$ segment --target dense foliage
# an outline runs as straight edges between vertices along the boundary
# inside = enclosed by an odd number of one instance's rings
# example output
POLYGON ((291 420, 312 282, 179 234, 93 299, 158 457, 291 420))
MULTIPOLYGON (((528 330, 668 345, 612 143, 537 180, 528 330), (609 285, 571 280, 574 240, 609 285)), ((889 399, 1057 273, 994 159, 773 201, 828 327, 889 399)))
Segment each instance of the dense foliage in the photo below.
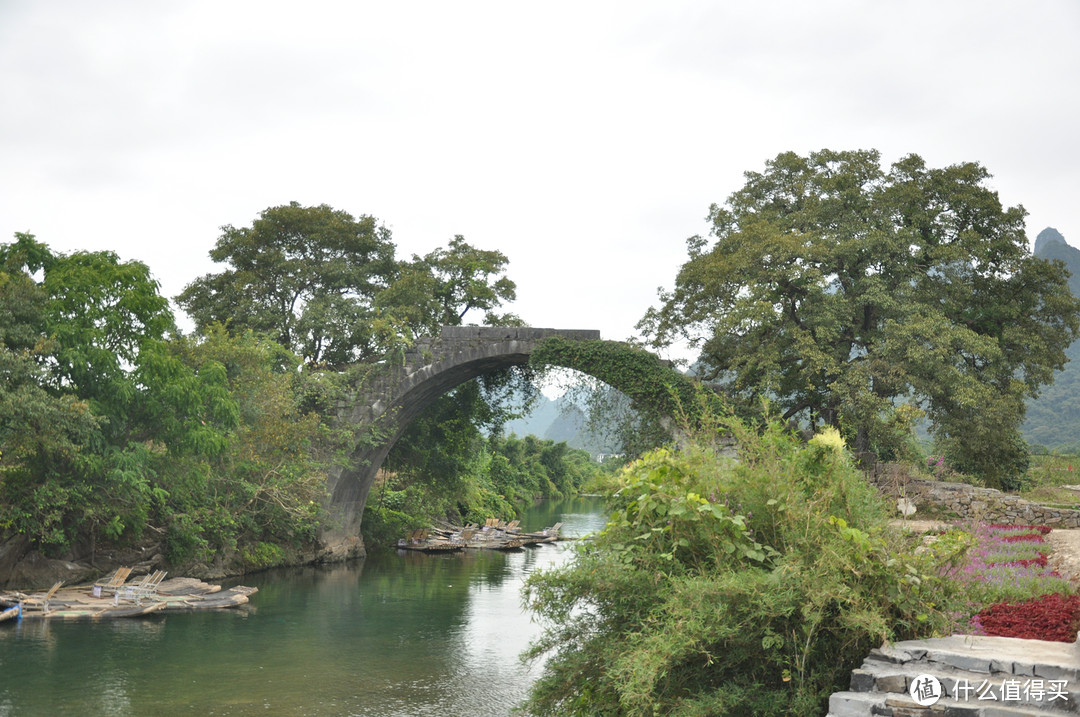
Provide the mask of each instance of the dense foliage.
POLYGON ((200 329, 218 321, 237 331, 252 330, 270 335, 308 361, 341 364, 382 352, 373 328, 372 303, 377 292, 389 284, 395 270, 394 248, 388 231, 369 216, 354 217, 325 205, 307 208, 295 203, 265 209, 249 228, 222 227, 223 233, 210 254, 215 261, 228 263, 229 269, 194 280, 176 300, 194 318, 200 329))
POLYGON ((718 457, 706 443, 696 442, 679 452, 656 451, 627 467, 612 494, 614 511, 604 531, 582 546, 574 564, 530 577, 526 587, 528 604, 546 624, 545 634, 529 649, 532 657, 552 653, 525 709, 539 715, 599 715, 822 714, 828 694, 845 686, 851 669, 884 639, 904 638, 949 620, 941 608, 950 586, 939 574, 941 557, 916 555, 884 528, 888 517, 877 495, 850 463, 838 434, 825 435, 804 446, 773 423, 758 437, 732 421, 727 427, 739 437, 740 461, 718 457))
MULTIPOLYGON (((327 471, 345 462, 359 437, 330 421, 336 401, 359 374, 379 368, 359 361, 397 354, 415 338, 481 311, 489 321, 520 323, 516 317, 492 313, 515 293, 503 253, 473 248, 460 237, 424 256, 398 262, 389 232, 371 217, 356 218, 327 206, 303 207, 294 203, 267 209, 248 228, 225 227, 211 256, 229 268, 193 281, 177 300, 196 318, 197 334, 185 337, 177 332, 169 306, 145 265, 104 251, 57 254, 25 233, 0 248, 0 537, 18 533, 49 553, 94 556, 97 542, 159 544, 171 562, 226 559, 233 568, 260 567, 294 559, 292 552, 309 548, 318 531, 327 471)), ((484 437, 510 415, 500 404, 509 389, 527 397, 534 394, 527 370, 485 377, 442 398, 413 424, 387 462, 394 477, 418 496, 407 522, 478 511, 506 515, 525 500, 572 491, 582 479, 575 472, 580 460, 556 446, 544 446, 538 467, 504 467, 504 455, 484 437)))
POLYGON ((661 307, 650 310, 639 325, 659 347, 684 338, 700 346, 702 363, 734 399, 755 403, 763 395, 777 401, 786 419, 839 428, 857 452, 870 450, 887 459, 902 456, 915 420, 925 411, 940 448, 954 467, 999 485, 1023 473, 1027 452, 1018 430, 1026 404, 1066 361, 1064 351, 1077 335, 1080 305, 1067 290, 1064 268, 1032 257, 1024 231, 1023 208, 1003 208, 984 168, 972 162, 934 170, 913 154, 883 170, 877 151, 821 151, 805 156, 785 152, 766 164, 764 173, 747 172, 746 185, 710 211, 714 243, 698 236, 688 240, 689 256, 670 291, 661 292, 661 307))
MULTIPOLYGON (((237 551, 246 567, 262 567, 284 561, 287 551, 307 546, 315 536, 322 505, 326 469, 335 462, 341 442, 322 416, 303 407, 304 383, 312 379, 298 371, 298 359, 275 342, 249 333, 230 335, 218 324, 200 338, 178 339, 169 346, 179 365, 189 367, 198 376, 215 376, 220 382, 213 397, 202 395, 191 385, 175 385, 170 388, 193 406, 215 407, 228 418, 228 430, 205 436, 203 443, 169 457, 169 500, 160 514, 170 558, 203 560, 216 553, 237 551)), ((210 422, 196 414, 187 419, 199 423, 197 431, 205 431, 210 422)))
MULTIPOLYGON (((574 495, 584 486, 601 475, 601 467, 584 451, 570 448, 564 443, 527 436, 523 438, 495 436, 472 435, 469 450, 459 452, 456 465, 442 467, 438 472, 385 470, 369 496, 362 525, 365 544, 372 547, 392 545, 409 529, 429 526, 435 520, 448 518, 461 524, 473 523, 480 524, 492 517, 509 520, 522 508, 542 498, 556 498, 574 495)), ((447 429, 470 434, 469 427, 453 424, 447 429)))
POLYGON ((617 445, 620 453, 635 456, 670 441, 676 420, 695 427, 702 414, 723 408, 720 399, 710 391, 703 391, 698 383, 648 351, 619 342, 602 340, 570 340, 552 336, 540 343, 530 355, 530 365, 537 369, 556 366, 575 370, 587 376, 586 380, 577 382, 571 389, 576 399, 588 408, 588 430, 617 445))
POLYGON ((49 551, 59 552, 88 539, 92 561, 96 539, 159 538, 171 559, 204 559, 210 553, 271 539, 277 542, 310 539, 317 518, 320 476, 311 459, 319 436, 319 418, 299 414, 295 401, 296 361, 288 353, 249 334, 233 337, 212 328, 200 340, 172 337, 173 318, 144 264, 121 261, 109 251, 57 255, 25 233, 12 244, 0 246, 0 303, 3 307, 3 361, 8 367, 0 399, 6 407, 0 435, 0 524, 49 551))
POLYGON ((509 319, 492 314, 492 310, 515 296, 515 284, 503 274, 508 259, 501 252, 478 250, 456 235, 448 247, 408 261, 397 261, 390 231, 370 215, 354 216, 326 205, 304 207, 295 202, 263 210, 250 227, 225 226, 210 257, 229 268, 194 280, 176 299, 202 329, 217 321, 236 331, 251 330, 269 335, 310 363, 337 367, 382 355, 416 335, 430 334, 444 324, 459 325, 470 310, 482 310, 492 321, 509 319))

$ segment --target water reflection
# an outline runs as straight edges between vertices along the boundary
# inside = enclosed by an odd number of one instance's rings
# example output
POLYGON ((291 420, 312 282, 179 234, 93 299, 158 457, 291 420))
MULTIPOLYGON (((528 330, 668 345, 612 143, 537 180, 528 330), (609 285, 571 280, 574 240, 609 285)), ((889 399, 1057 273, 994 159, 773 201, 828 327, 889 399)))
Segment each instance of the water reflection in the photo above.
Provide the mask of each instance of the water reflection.
MULTIPOLYGON (((572 555, 573 542, 508 553, 485 551, 430 555, 416 553, 372 555, 365 561, 343 565, 280 570, 246 577, 242 582, 259 587, 252 611, 157 615, 99 623, 36 621, 0 625, 0 717, 34 715, 351 715, 366 716, 411 715, 468 716, 505 715, 524 697, 532 678, 517 657, 538 630, 521 608, 520 584, 535 569, 562 563, 572 555)), ((604 521, 596 503, 545 505, 522 519, 526 529, 535 530, 561 520, 568 535, 579 535, 600 529, 604 521)))

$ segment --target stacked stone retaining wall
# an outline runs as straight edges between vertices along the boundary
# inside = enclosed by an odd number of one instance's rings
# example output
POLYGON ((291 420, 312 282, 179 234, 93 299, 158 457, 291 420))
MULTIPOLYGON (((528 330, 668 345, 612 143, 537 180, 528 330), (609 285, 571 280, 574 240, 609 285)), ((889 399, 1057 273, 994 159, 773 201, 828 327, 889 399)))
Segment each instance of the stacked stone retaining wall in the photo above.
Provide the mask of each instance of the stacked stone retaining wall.
MULTIPOLYGON (((932 512, 931 508, 948 511, 955 514, 959 519, 1011 524, 1044 525, 1060 528, 1080 528, 1080 510, 1044 506, 1001 491, 962 483, 927 480, 913 477, 900 466, 884 465, 877 468, 868 475, 884 494, 894 499, 905 498, 913 503, 920 512, 932 512)), ((918 511, 912 518, 919 518, 918 511)))

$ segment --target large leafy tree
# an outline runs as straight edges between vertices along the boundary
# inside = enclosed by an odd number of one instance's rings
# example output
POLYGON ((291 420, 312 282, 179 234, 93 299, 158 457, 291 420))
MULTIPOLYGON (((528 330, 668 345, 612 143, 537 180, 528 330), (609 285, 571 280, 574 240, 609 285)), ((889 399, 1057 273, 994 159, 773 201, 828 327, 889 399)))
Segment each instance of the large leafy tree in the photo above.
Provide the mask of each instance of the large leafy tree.
POLYGON ((689 255, 670 291, 661 291, 659 308, 650 309, 639 325, 657 347, 685 338, 700 348, 703 371, 739 400, 773 399, 786 419, 841 428, 857 451, 875 450, 885 458, 901 450, 913 417, 925 412, 942 447, 957 465, 997 483, 1019 473, 1026 458, 1018 430, 1027 396, 1034 396, 1066 362, 1064 350, 1077 335, 1080 305, 1068 292, 1064 268, 1032 257, 1024 231, 1024 209, 1003 207, 984 168, 973 162, 935 169, 913 154, 883 170, 878 151, 822 151, 804 157, 787 152, 766 163, 765 172, 747 172, 745 186, 710 211, 712 240, 695 236, 688 241, 689 255))
POLYGON ((52 257, 29 235, 19 235, 16 244, 0 246, 0 437, 0 526, 58 542, 64 541, 64 521, 56 506, 57 499, 76 493, 70 484, 50 483, 42 479, 63 470, 76 470, 81 464, 82 446, 101 430, 100 419, 92 415, 88 403, 72 395, 58 395, 48 388, 49 376, 45 365, 56 345, 44 334, 46 293, 25 271, 27 263, 41 270, 40 260, 52 257))
POLYGON ((325 205, 306 207, 294 202, 264 210, 250 227, 238 228, 226 224, 210 256, 216 261, 230 265, 225 271, 204 276, 189 284, 176 299, 202 329, 215 322, 226 323, 235 331, 251 330, 269 334, 309 362, 336 365, 358 360, 381 352, 373 322, 373 297, 391 281, 396 269, 390 231, 365 214, 357 218, 325 205))
POLYGON ((55 254, 28 234, 17 234, 15 243, 0 245, 0 263, 3 267, 0 294, 4 340, 3 362, 8 366, 0 402, 11 405, 1 438, 6 453, 0 466, 0 520, 44 545, 63 547, 80 534, 96 535, 100 530, 115 537, 129 529, 140 529, 154 496, 148 441, 155 435, 146 419, 147 387, 135 377, 146 347, 161 342, 173 325, 172 316, 145 264, 121 261, 111 251, 55 254))
POLYGON ((507 259, 501 252, 474 248, 458 235, 447 246, 408 261, 396 262, 390 231, 371 216, 350 214, 324 205, 304 207, 295 202, 265 209, 249 228, 225 227, 210 255, 216 261, 230 265, 222 272, 206 275, 189 284, 176 299, 202 330, 218 321, 236 332, 251 330, 269 335, 311 364, 341 365, 379 355, 419 334, 436 334, 440 325, 458 325, 470 311, 482 311, 488 323, 517 319, 493 314, 494 309, 515 297, 515 284, 504 275, 507 259))
POLYGON ((297 357, 276 342, 247 333, 231 336, 219 325, 210 326, 202 337, 172 337, 173 318, 146 266, 106 252, 55 253, 28 234, 18 234, 14 243, 0 245, 0 532, 26 535, 34 545, 58 553, 88 538, 92 561, 96 538, 124 539, 148 531, 164 540, 167 555, 175 560, 237 547, 248 564, 266 565, 281 556, 260 541, 297 542, 313 536, 326 465, 333 459, 321 418, 301 409, 297 357))
POLYGON ((415 333, 435 334, 442 325, 460 325, 471 311, 482 311, 485 322, 490 325, 518 324, 520 320, 511 315, 500 315, 493 312, 502 302, 516 299, 516 284, 505 275, 508 258, 498 250, 482 250, 467 243, 461 235, 456 235, 446 248, 441 247, 421 257, 415 254, 410 262, 401 262, 395 281, 387 290, 379 295, 377 302, 383 313, 394 315, 410 326, 415 333))
POLYGON ((301 406, 304 387, 299 384, 317 377, 297 371, 298 358, 275 341, 246 332, 232 335, 216 323, 203 336, 182 338, 169 343, 144 372, 155 391, 158 425, 171 450, 160 473, 170 492, 167 508, 160 517, 169 558, 201 558, 222 549, 239 548, 246 565, 264 567, 283 558, 280 545, 300 543, 314 536, 327 468, 334 459, 326 422, 301 406))

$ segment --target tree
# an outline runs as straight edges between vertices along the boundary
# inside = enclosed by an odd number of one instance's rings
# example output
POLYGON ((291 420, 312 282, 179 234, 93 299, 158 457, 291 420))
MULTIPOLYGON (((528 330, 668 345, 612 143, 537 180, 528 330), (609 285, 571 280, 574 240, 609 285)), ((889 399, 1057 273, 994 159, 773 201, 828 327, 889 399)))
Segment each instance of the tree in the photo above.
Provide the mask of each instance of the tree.
POLYGON ((84 399, 100 405, 100 412, 112 414, 112 431, 123 431, 129 403, 135 395, 130 373, 146 343, 162 340, 176 328, 167 299, 158 293, 159 286, 146 265, 137 261, 122 262, 114 252, 102 251, 56 255, 44 273, 42 287, 48 297, 45 306, 45 330, 56 342, 54 376, 56 387, 72 391, 84 399))
POLYGON ((201 337, 185 337, 169 343, 145 372, 158 397, 160 436, 168 440, 169 455, 158 473, 170 496, 160 518, 170 559, 198 558, 237 547, 247 567, 266 567, 283 559, 281 546, 298 545, 313 538, 324 493, 326 472, 335 458, 327 424, 320 416, 301 408, 302 382, 316 380, 315 372, 297 372, 298 358, 275 341, 249 332, 230 334, 219 324, 214 324, 201 337))
POLYGON ((121 260, 111 252, 55 254, 28 234, 19 234, 13 244, 0 244, 0 530, 26 534, 38 548, 57 553, 87 539, 92 559, 97 538, 133 539, 149 528, 163 539, 169 560, 202 557, 234 548, 247 566, 265 566, 281 559, 280 545, 298 544, 314 537, 328 464, 335 460, 328 429, 318 416, 302 409, 300 382, 317 379, 296 370, 300 359, 279 344, 247 332, 231 336, 219 325, 209 326, 202 337, 172 337, 173 318, 145 264, 121 260))
POLYGON ((57 509, 57 503, 82 492, 63 482, 46 483, 44 477, 57 473, 57 468, 74 468, 78 466, 83 445, 100 430, 100 420, 92 415, 87 403, 72 395, 57 395, 47 389, 48 379, 44 365, 56 345, 43 334, 45 293, 22 269, 27 258, 22 249, 41 247, 28 235, 20 235, 18 244, 0 246, 3 267, 0 271, 0 528, 11 528, 46 542, 61 543, 66 541, 64 512, 57 509))
POLYGON ((804 157, 788 152, 767 163, 765 173, 746 172, 746 185, 709 212, 714 242, 695 236, 688 241, 689 258, 676 277, 674 290, 660 292, 661 306, 649 310, 639 325, 656 347, 684 338, 700 348, 705 377, 715 380, 737 401, 775 400, 786 418, 814 427, 828 424, 844 431, 856 451, 873 450, 887 458, 899 452, 913 417, 925 410, 937 438, 956 463, 996 484, 1014 475, 1025 459, 1018 429, 1024 413, 1024 396, 1034 396, 1066 362, 1064 350, 1077 335, 1080 304, 1068 293, 1064 268, 1030 256, 1020 207, 1004 208, 988 184, 989 172, 974 162, 934 170, 913 154, 883 171, 878 151, 820 151, 804 157))
POLYGON ((397 262, 390 231, 369 215, 353 216, 325 205, 304 208, 296 202, 264 210, 248 229, 226 225, 210 255, 215 261, 230 264, 230 269, 194 280, 176 299, 192 317, 200 331, 218 321, 234 332, 249 330, 268 334, 310 363, 337 366, 374 357, 420 334, 436 334, 440 325, 459 325, 470 310, 483 310, 490 321, 519 319, 492 315, 492 310, 515 296, 515 284, 503 274, 508 259, 501 252, 476 249, 457 236, 448 245, 409 262, 397 262))
POLYGON ((194 280, 177 298, 177 302, 192 316, 200 330, 215 322, 225 323, 234 331, 252 330, 269 334, 309 362, 336 365, 362 359, 382 352, 372 325, 374 296, 389 284, 396 268, 390 232, 369 215, 354 216, 326 205, 305 208, 295 202, 264 210, 248 229, 226 225, 210 255, 215 261, 230 264, 230 269, 194 280))
POLYGON ((382 311, 398 316, 412 326, 416 333, 436 334, 441 325, 460 325, 471 310, 485 311, 485 323, 492 325, 517 325, 521 321, 512 315, 500 316, 491 312, 505 301, 512 301, 516 296, 516 284, 503 274, 509 259, 499 251, 478 249, 466 243, 462 236, 456 235, 447 248, 439 248, 422 257, 414 255, 412 261, 401 265, 395 282, 377 298, 382 311))
POLYGON ((141 530, 153 495, 147 440, 152 437, 144 418, 146 391, 133 375, 148 346, 160 341, 173 326, 172 316, 145 264, 121 261, 112 252, 79 252, 69 255, 55 254, 28 234, 16 234, 16 243, 0 245, 0 299, 5 377, 0 404, 11 404, 0 437, 7 454, 0 470, 1 523, 6 522, 43 545, 63 547, 81 533, 93 537, 100 529, 115 538, 128 529, 141 530))

